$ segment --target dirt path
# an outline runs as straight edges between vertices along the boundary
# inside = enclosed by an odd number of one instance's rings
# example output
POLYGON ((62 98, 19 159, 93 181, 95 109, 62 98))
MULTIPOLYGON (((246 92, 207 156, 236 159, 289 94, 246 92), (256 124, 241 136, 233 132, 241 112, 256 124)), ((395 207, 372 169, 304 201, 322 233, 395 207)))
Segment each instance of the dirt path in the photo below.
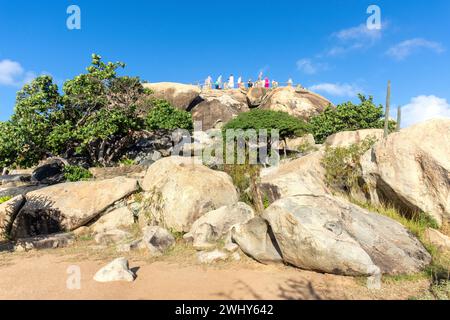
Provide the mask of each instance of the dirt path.
POLYGON ((283 266, 264 266, 252 261, 230 262, 208 267, 189 262, 184 259, 180 262, 172 261, 148 261, 130 260, 130 267, 137 271, 137 280, 132 283, 120 283, 100 284, 92 280, 93 275, 103 266, 112 260, 76 255, 64 252, 59 254, 41 252, 22 254, 0 254, 0 299, 164 299, 258 299, 406 299, 426 290, 428 284, 426 280, 410 282, 406 281, 384 284, 382 290, 372 291, 365 288, 363 279, 320 274, 283 266), (77 265, 81 270, 81 290, 69 290, 66 285, 68 266, 77 265))

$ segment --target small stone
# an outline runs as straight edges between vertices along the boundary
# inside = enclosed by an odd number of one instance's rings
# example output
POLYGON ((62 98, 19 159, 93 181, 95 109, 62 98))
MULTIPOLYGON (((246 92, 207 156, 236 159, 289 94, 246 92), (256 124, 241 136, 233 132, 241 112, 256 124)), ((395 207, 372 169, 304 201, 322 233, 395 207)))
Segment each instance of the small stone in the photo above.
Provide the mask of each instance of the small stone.
POLYGON ((133 282, 135 278, 134 274, 129 268, 128 261, 124 258, 118 258, 106 266, 101 269, 95 274, 94 279, 95 281, 104 283, 107 282, 125 281, 129 282, 133 282))
POLYGON ((170 232, 163 228, 156 226, 150 226, 143 229, 143 237, 142 244, 146 246, 150 252, 152 256, 160 256, 174 245, 175 245, 175 239, 170 232))
POLYGON ((215 251, 207 252, 205 251, 197 253, 197 255, 199 262, 205 264, 209 264, 214 263, 220 261, 224 261, 228 258, 228 254, 223 252, 219 250, 213 250, 215 251))
POLYGON ((231 253, 236 252, 239 248, 239 246, 237 244, 233 243, 229 242, 231 243, 226 244, 224 247, 225 250, 231 253))
POLYGON ((370 290, 380 290, 381 288, 381 280, 382 276, 381 273, 377 273, 367 278, 367 288, 370 290))
POLYGON ((131 237, 131 233, 117 229, 108 231, 96 234, 94 239, 96 243, 104 245, 112 244, 121 242, 131 237))

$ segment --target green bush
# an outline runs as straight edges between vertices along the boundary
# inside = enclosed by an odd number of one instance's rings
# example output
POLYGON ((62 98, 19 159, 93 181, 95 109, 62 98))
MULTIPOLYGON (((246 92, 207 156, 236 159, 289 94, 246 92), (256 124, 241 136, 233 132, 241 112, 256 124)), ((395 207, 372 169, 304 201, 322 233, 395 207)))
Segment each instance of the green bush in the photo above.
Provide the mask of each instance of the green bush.
POLYGON ((64 169, 64 176, 66 180, 71 182, 84 181, 91 179, 93 177, 89 170, 83 168, 78 166, 65 166, 64 169))
POLYGON ((302 136, 310 131, 309 125, 303 121, 288 114, 288 113, 279 111, 255 109, 249 112, 239 114, 236 118, 227 123, 224 127, 224 131, 231 129, 235 130, 240 129, 244 130, 253 129, 257 131, 267 129, 270 136, 272 130, 278 130, 280 138, 284 139, 289 137, 302 136))
POLYGON ((4 197, 0 197, 0 204, 4 203, 10 200, 11 199, 13 198, 10 196, 6 196, 4 197))
POLYGON ((358 182, 362 174, 360 163, 361 156, 369 150, 374 144, 376 140, 372 137, 368 137, 360 143, 352 145, 348 147, 327 147, 322 161, 326 174, 325 173, 326 182, 331 188, 347 192, 351 192, 354 188, 358 188, 358 182))
MULTIPOLYGON (((331 106, 327 107, 323 113, 314 117, 310 120, 311 129, 317 143, 323 143, 327 137, 335 133, 343 131, 353 131, 361 129, 365 129, 376 128, 380 129, 384 128, 384 116, 383 105, 376 106, 373 102, 373 97, 366 98, 365 96, 359 94, 360 104, 356 105, 351 102, 349 102, 339 105, 335 108, 331 106)), ((390 130, 394 132, 396 124, 392 120, 390 123, 390 130)))
POLYGON ((152 130, 164 129, 171 130, 180 129, 193 130, 193 124, 192 115, 188 112, 178 109, 174 107, 168 102, 164 100, 153 100, 153 106, 149 112, 146 119, 146 123, 147 129, 152 130))

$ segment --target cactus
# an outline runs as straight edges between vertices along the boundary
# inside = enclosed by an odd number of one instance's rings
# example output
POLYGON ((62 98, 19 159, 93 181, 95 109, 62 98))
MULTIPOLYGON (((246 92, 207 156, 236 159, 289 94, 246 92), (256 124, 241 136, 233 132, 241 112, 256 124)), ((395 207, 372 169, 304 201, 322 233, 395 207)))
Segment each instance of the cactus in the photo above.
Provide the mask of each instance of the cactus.
POLYGON ((390 106, 391 88, 391 82, 389 79, 388 84, 387 90, 386 105, 385 115, 384 132, 384 137, 387 137, 389 133, 389 122, 390 106))
POLYGON ((396 130, 398 133, 401 129, 401 106, 399 106, 397 110, 397 123, 396 130))

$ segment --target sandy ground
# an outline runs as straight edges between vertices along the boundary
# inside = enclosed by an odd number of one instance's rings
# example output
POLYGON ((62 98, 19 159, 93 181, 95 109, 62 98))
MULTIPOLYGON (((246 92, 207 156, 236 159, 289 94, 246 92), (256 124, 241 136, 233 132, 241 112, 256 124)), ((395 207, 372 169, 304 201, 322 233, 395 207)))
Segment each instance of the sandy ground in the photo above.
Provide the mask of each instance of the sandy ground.
POLYGON ((212 266, 201 265, 196 262, 194 252, 189 251, 154 260, 142 259, 138 256, 129 256, 130 266, 138 275, 134 283, 117 283, 101 284, 94 281, 93 276, 103 266, 120 255, 103 252, 99 254, 93 251, 80 252, 75 250, 54 249, 56 250, 24 253, 0 253, 0 299, 56 299, 60 300, 75 299, 131 299, 136 300, 169 299, 173 300, 190 299, 196 300, 225 299, 239 300, 244 299, 256 300, 273 299, 406 299, 418 295, 427 289, 429 283, 426 279, 410 281, 396 281, 384 283, 382 290, 368 290, 363 279, 321 274, 284 266, 264 266, 244 257, 241 262, 225 262, 212 266), (81 273, 81 290, 67 290, 68 268, 74 265, 79 266, 81 273))

